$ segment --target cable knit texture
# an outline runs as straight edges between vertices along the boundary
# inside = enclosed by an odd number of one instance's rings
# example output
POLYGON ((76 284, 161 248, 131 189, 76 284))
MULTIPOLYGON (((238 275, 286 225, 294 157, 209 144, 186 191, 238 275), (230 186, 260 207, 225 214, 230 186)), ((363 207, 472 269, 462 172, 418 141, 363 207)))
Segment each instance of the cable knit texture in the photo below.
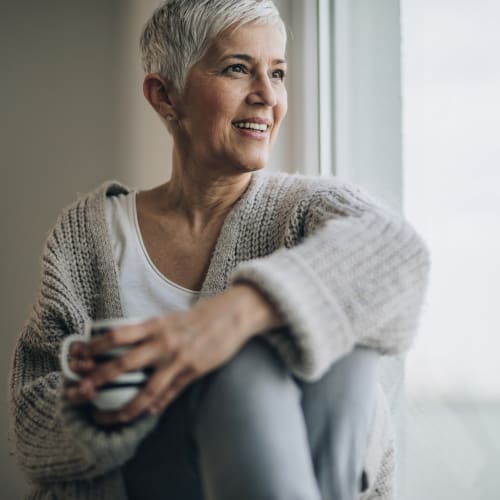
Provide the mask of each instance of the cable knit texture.
MULTIPOLYGON (((356 188, 336 180, 254 172, 248 188, 227 216, 218 239, 202 289, 202 296, 217 294, 235 282, 249 282, 259 288, 286 318, 289 328, 270 331, 266 337, 295 375, 307 380, 319 379, 330 365, 358 344, 372 347, 387 355, 401 353, 409 346, 414 335, 428 277, 429 261, 427 249, 412 227, 400 216, 380 206, 356 188)), ((62 378, 57 357, 61 341, 66 335, 82 332, 85 320, 122 316, 117 266, 114 260, 104 212, 105 197, 129 191, 126 187, 110 181, 63 211, 47 241, 41 263, 41 285, 38 299, 17 343, 10 382, 14 440, 19 464, 34 483, 32 498, 118 500, 126 496, 120 468, 134 453, 139 443, 155 425, 157 418, 147 417, 110 431, 93 425, 84 412, 69 405, 62 395, 62 378)), ((388 406, 384 401, 374 420, 367 470, 370 486, 361 498, 387 500, 393 498, 394 448, 388 406)), ((384 393, 391 396, 400 380, 384 381, 384 393)))

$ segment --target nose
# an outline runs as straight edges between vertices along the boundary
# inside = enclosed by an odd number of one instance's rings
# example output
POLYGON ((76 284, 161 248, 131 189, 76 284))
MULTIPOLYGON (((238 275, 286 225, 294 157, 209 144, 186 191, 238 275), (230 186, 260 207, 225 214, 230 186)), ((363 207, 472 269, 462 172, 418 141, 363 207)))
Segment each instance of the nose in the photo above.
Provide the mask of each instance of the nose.
POLYGON ((273 86, 273 82, 271 80, 268 75, 257 75, 253 81, 251 89, 248 95, 247 100, 249 104, 256 104, 265 105, 271 107, 275 106, 277 103, 277 97, 276 90, 273 86))

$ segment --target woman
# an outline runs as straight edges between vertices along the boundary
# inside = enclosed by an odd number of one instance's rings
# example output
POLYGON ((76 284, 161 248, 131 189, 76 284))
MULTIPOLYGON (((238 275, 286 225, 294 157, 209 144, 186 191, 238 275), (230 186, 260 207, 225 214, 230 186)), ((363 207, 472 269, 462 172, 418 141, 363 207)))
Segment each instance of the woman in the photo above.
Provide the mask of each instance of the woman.
POLYGON ((261 172, 286 110, 285 28, 271 0, 174 0, 163 3, 148 21, 141 39, 145 96, 165 124, 174 141, 171 180, 154 189, 136 193, 116 183, 105 184, 64 211, 48 239, 43 255, 41 293, 17 346, 11 380, 12 407, 19 462, 37 487, 32 498, 167 498, 186 500, 359 498, 391 499, 394 464, 389 418, 383 394, 378 388, 375 369, 377 353, 399 353, 407 347, 415 330, 428 272, 428 256, 425 246, 406 221, 382 208, 356 189, 336 181, 261 172), (84 377, 77 385, 64 385, 57 359, 60 343, 67 334, 82 332, 85 320, 124 317, 152 317, 136 325, 118 328, 91 343, 74 345, 72 367, 84 377), (148 383, 128 406, 116 412, 96 412, 89 403, 98 388, 124 371, 150 368, 148 383), (135 345, 118 359, 96 366, 92 357, 115 346, 135 345))

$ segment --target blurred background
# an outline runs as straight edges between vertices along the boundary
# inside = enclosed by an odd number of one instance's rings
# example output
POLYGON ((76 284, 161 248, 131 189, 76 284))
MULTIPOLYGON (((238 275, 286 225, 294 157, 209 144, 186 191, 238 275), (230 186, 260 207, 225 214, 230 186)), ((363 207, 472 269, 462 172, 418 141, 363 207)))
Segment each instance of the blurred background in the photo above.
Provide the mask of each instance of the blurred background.
MULTIPOLYGON (((498 302, 500 295, 500 211, 496 204, 500 198, 500 144, 496 138, 500 127, 500 66, 498 61, 500 4, 497 0, 317 0, 283 0, 276 2, 290 29, 288 53, 290 112, 270 164, 273 169, 328 175, 334 173, 354 181, 405 213, 427 241, 434 257, 431 281, 419 335, 406 364, 406 406, 402 414, 404 445, 400 459, 402 483, 399 500, 497 500, 500 483, 497 472, 500 462, 500 375, 497 365, 500 333, 498 302)), ((141 189, 165 181, 169 174, 171 143, 163 127, 143 98, 137 44, 141 26, 158 2, 154 0, 88 0, 84 2, 26 0, 22 2, 0 2, 0 110, 1 114, 0 161, 2 175, 1 314, 3 345, 0 354, 0 469, 1 499, 20 499, 28 486, 15 465, 8 437, 8 374, 15 340, 29 312, 37 289, 39 256, 45 239, 62 207, 111 177, 141 189)))

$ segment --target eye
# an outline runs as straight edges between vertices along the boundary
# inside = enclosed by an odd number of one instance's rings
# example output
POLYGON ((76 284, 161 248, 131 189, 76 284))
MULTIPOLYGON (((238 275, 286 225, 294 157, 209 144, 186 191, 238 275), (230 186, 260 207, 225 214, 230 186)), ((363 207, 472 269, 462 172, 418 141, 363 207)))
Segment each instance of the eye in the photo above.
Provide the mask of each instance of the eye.
POLYGON ((242 64, 233 64, 225 68, 223 72, 227 74, 239 74, 237 73, 243 74, 247 72, 245 66, 242 64))
POLYGON ((281 69, 277 69, 272 72, 272 78, 277 79, 282 81, 285 79, 286 73, 285 71, 281 69))

